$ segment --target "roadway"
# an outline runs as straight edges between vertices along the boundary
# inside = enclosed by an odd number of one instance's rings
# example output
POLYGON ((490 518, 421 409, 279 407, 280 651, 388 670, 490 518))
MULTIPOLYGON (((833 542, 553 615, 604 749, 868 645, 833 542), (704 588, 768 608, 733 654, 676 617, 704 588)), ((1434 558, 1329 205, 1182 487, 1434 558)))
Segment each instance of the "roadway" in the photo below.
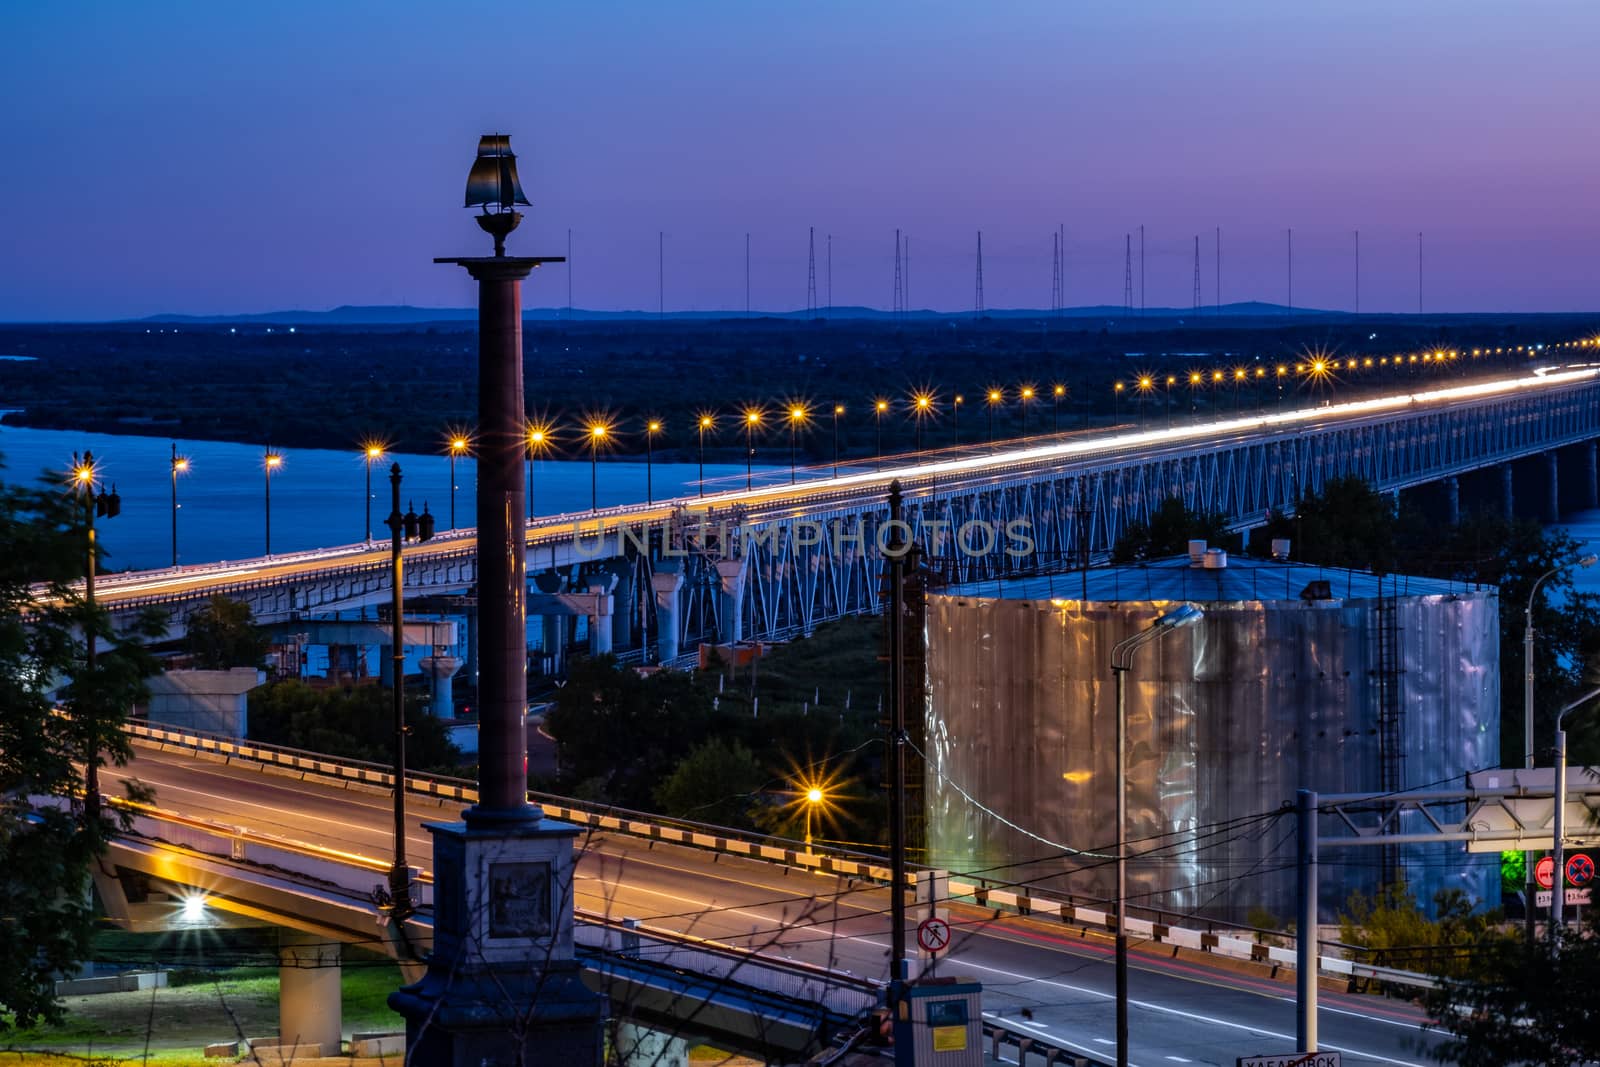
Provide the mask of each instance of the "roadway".
MULTIPOLYGON (((1098 466, 1134 455, 1146 459, 1238 445, 1337 426, 1352 426, 1392 418, 1398 413, 1475 402, 1532 391, 1555 390, 1595 380, 1600 368, 1542 368, 1530 373, 1273 412, 1244 414, 1156 429, 1128 428, 1052 435, 889 458, 864 471, 858 459, 835 477, 829 465, 801 471, 801 480, 646 504, 627 505, 533 520, 526 529, 529 548, 560 545, 623 525, 663 525, 682 511, 742 509, 746 522, 829 512, 883 494, 892 480, 950 488, 995 483, 1031 470, 1098 466)), ((97 598, 104 606, 177 596, 200 596, 208 590, 243 584, 272 584, 338 570, 388 567, 389 546, 346 545, 281 556, 104 576, 97 582, 97 598)), ((416 564, 436 557, 467 556, 475 551, 475 530, 450 531, 405 551, 416 564)))
MULTIPOLYGON (((748 948, 880 979, 888 974, 887 892, 826 875, 620 835, 594 834, 581 839, 576 891, 578 907, 748 948)), ((1105 1057, 1113 1048, 1113 971, 1110 940, 1054 923, 957 905, 950 910, 956 937, 951 956, 938 964, 938 973, 972 975, 985 984, 985 1009, 1057 1042, 1105 1057)), ((1231 1065, 1239 1055, 1285 1052, 1294 1048, 1294 988, 1251 967, 1242 972, 1169 955, 1134 952, 1130 980, 1132 1062, 1140 1067, 1173 1064, 1231 1065)), ((155 786, 157 807, 189 816, 381 859, 391 853, 392 805, 386 797, 140 747, 135 762, 114 774, 155 786)), ((1324 992, 1322 999, 1322 1048, 1341 1051, 1350 1067, 1430 1064, 1423 1050, 1435 1044, 1415 1006, 1387 999, 1324 992)), ((422 823, 455 819, 459 807, 416 796, 408 800, 407 849, 412 864, 431 868, 432 842, 422 823)))

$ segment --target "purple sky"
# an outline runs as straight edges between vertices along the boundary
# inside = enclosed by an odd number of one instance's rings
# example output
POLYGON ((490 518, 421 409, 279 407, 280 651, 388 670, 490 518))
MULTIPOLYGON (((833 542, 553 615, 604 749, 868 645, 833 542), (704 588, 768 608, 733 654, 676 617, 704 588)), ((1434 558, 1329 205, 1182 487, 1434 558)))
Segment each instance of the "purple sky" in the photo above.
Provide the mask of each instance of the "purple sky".
MULTIPOLYGON (((743 234, 751 232, 753 304, 784 310, 806 305, 806 227, 817 227, 819 299, 827 301, 823 235, 833 233, 833 302, 889 306, 895 227, 911 235, 911 304, 954 310, 972 307, 974 232, 984 230, 986 306, 1049 306, 1052 228, 1066 224, 1069 305, 1122 302, 1123 234, 1146 225, 1148 305, 1191 304, 1194 235, 1201 234, 1203 298, 1215 299, 1213 231, 1223 227, 1222 299, 1285 301, 1285 228, 1294 228, 1294 304, 1349 309, 1354 298, 1352 230, 1361 229, 1361 310, 1416 310, 1416 232, 1425 231, 1424 306, 1432 311, 1600 309, 1598 206, 1600 85, 1591 60, 1600 8, 1587 0, 1342 0, 1331 2, 816 2, 271 3, 106 3, 0 4, 0 320, 89 319, 165 312, 243 312, 352 303, 471 304, 464 272, 431 264, 430 257, 488 250, 459 201, 479 133, 510 132, 533 208, 510 248, 524 254, 559 254, 574 230, 573 301, 581 307, 656 309, 656 231, 666 231, 666 307, 743 309, 743 234)), ((566 303, 563 269, 550 267, 528 287, 528 306, 566 303)))

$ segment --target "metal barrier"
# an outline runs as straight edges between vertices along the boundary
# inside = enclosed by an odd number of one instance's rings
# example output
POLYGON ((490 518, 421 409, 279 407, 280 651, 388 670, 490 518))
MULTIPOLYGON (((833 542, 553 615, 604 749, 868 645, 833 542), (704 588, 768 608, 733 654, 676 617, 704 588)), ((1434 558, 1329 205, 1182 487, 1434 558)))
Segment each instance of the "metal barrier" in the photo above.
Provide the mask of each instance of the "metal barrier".
MULTIPOLYGON (((549 817, 589 828, 782 864, 790 867, 887 884, 893 875, 884 858, 834 849, 809 849, 797 842, 742 833, 731 829, 575 801, 569 798, 530 792, 527 796, 549 817)), ((339 759, 280 746, 130 723, 123 727, 133 738, 164 748, 177 748, 327 777, 337 781, 393 789, 393 773, 379 764, 339 759)), ((1132 937, 1215 955, 1293 968, 1296 960, 1295 948, 1265 944, 1253 937, 1282 936, 1269 931, 1194 929, 1162 921, 1161 912, 1156 920, 1129 915, 1126 926, 1132 937)), ((952 877, 947 884, 950 898, 1102 931, 1114 930, 1116 916, 1109 910, 952 877)), ((1438 982, 1431 976, 1357 962, 1336 954, 1319 956, 1319 970, 1335 976, 1370 979, 1418 989, 1434 988, 1438 982)), ((476 783, 466 779, 407 774, 407 792, 470 804, 477 799, 476 783)), ((1359 947, 1324 941, 1318 944, 1337 953, 1360 951, 1359 947)), ((905 884, 914 888, 918 868, 913 864, 905 884)))
POLYGON ((991 1054, 994 1059, 1001 1060, 1001 1049, 1008 1046, 1017 1048, 1017 1063, 1021 1067, 1040 1064, 1051 1067, 1113 1067, 1113 1062, 1058 1045, 1035 1032, 1014 1028, 1004 1023, 986 1017, 983 1021, 983 1033, 990 1043, 991 1054))

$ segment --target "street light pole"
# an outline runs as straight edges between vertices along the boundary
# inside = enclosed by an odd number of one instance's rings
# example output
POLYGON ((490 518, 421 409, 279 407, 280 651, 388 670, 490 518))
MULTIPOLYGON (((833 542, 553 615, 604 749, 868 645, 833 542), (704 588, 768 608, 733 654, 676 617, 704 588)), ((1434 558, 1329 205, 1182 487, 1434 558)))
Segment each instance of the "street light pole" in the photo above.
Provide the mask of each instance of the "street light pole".
POLYGON ((1553 954, 1559 954, 1562 933, 1564 928, 1565 866, 1564 843, 1564 816, 1567 797, 1567 745, 1564 721, 1569 713, 1600 695, 1600 688, 1592 690, 1563 707, 1557 714, 1555 736, 1555 776, 1553 834, 1553 877, 1550 919, 1550 934, 1553 954))
POLYGON ((264 555, 271 557, 271 528, 270 517, 271 499, 270 495, 271 479, 274 472, 282 463, 282 455, 275 452, 268 446, 264 456, 264 555))
POLYGON ((1133 655, 1141 647, 1178 628, 1193 625, 1203 617, 1201 609, 1191 604, 1184 604, 1158 618, 1151 626, 1118 643, 1113 649, 1111 664, 1115 685, 1116 709, 1116 860, 1117 912, 1115 944, 1116 1033, 1117 1067, 1128 1067, 1128 1048, 1127 939, 1126 928, 1127 896, 1126 870, 1127 848, 1126 803, 1126 672, 1131 669, 1133 655))
POLYGON ((752 486, 753 438, 753 431, 760 418, 759 413, 754 411, 747 411, 745 420, 746 434, 747 486, 748 491, 752 486))
POLYGON ((704 497, 705 431, 712 426, 712 416, 704 415, 699 418, 698 426, 699 448, 699 469, 698 474, 699 478, 698 493, 700 497, 704 497))
POLYGON ((799 426, 805 418, 805 411, 803 407, 796 406, 791 408, 789 422, 791 445, 791 484, 796 483, 797 459, 797 434, 799 426))
POLYGON ((833 446, 833 474, 836 479, 838 474, 840 452, 839 447, 839 420, 844 410, 843 405, 835 404, 833 411, 833 424, 832 428, 833 446))
POLYGON ((171 479, 171 552, 172 566, 176 567, 179 561, 178 542, 178 513, 177 484, 179 472, 187 471, 189 463, 188 458, 179 456, 176 450, 176 443, 172 441, 171 448, 170 473, 171 479))
POLYGON ((393 920, 398 921, 408 917, 413 910, 409 889, 409 871, 406 857, 405 834, 406 748, 407 727, 404 708, 403 536, 405 523, 399 508, 402 474, 400 464, 393 463, 390 474, 392 510, 387 522, 392 531, 391 578, 392 705, 394 737, 393 840, 393 861, 389 874, 389 881, 393 920))
MULTIPOLYGON (((1532 585, 1525 607, 1525 624, 1523 645, 1524 659, 1524 767, 1531 770, 1535 765, 1534 742, 1534 646, 1535 634, 1532 611, 1539 588, 1545 580, 1563 571, 1574 562, 1585 569, 1592 566, 1600 557, 1591 554, 1564 562, 1540 575, 1532 585)), ((1536 889, 1536 881, 1532 853, 1524 853, 1525 879, 1524 896, 1525 930, 1526 938, 1531 945, 1535 935, 1536 926, 1533 902, 1536 889)), ((1558 863, 1558 875, 1552 897, 1552 906, 1554 909, 1555 894, 1565 885, 1560 876, 1558 863)), ((1558 737, 1564 738, 1564 734, 1558 725, 1558 737)), ((1558 776, 1564 774, 1564 769, 1557 769, 1558 776)), ((1557 802, 1558 819, 1561 805, 1557 802)))
POLYGON ((655 435, 661 428, 661 423, 656 420, 647 421, 646 434, 647 466, 647 504, 653 503, 653 439, 655 435))

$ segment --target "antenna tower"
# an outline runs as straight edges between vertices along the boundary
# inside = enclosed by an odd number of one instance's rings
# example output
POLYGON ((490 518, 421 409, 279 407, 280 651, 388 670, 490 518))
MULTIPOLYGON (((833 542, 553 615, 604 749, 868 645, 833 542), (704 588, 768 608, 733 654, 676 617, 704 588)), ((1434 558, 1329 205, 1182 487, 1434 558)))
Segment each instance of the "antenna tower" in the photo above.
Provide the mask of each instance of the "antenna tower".
POLYGON ((1139 283, 1139 312, 1142 318, 1146 308, 1145 287, 1145 228, 1142 223, 1139 228, 1140 236, 1139 283))
POLYGON ((1354 303, 1354 314, 1360 315, 1360 252, 1359 229, 1354 232, 1354 252, 1355 280, 1354 303))
POLYGON ((1052 268, 1051 301, 1050 310, 1053 315, 1059 312, 1060 304, 1061 260, 1059 241, 1059 234, 1052 232, 1052 268))
POLYGON ((904 301, 902 275, 901 250, 901 233, 898 228, 895 232, 894 276, 893 306, 892 311, 896 318, 901 316, 904 310, 904 301))
POLYGON ((1124 306, 1125 312, 1132 314, 1134 300, 1131 249, 1131 233, 1125 236, 1124 306))
POLYGON ((826 236, 826 288, 827 308, 831 314, 833 306, 833 301, 831 283, 831 233, 826 236))
POLYGON ((983 278, 982 236, 980 229, 977 233, 977 246, 975 292, 975 318, 982 319, 984 312, 983 278))
POLYGON ((1287 309, 1293 309, 1292 289, 1292 227, 1286 230, 1287 251, 1286 260, 1287 282, 1287 309))
POLYGON ((1200 244, 1198 234, 1194 239, 1193 301, 1193 308, 1197 313, 1201 306, 1200 244))
POLYGON ((815 320, 817 316, 817 298, 814 232, 814 227, 809 227, 808 232, 808 279, 807 302, 808 318, 815 320))

